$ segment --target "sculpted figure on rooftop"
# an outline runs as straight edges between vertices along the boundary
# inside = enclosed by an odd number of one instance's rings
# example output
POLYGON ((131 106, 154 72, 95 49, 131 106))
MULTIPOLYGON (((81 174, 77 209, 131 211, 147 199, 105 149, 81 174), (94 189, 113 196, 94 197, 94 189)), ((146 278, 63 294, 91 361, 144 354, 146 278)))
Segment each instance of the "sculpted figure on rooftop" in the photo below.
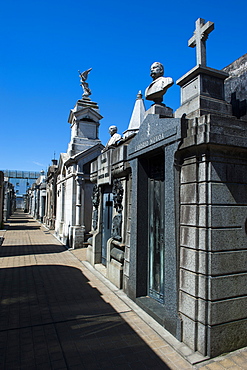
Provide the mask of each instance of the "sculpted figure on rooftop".
POLYGON ((122 138, 120 134, 117 133, 117 126, 113 125, 109 127, 109 132, 111 136, 107 143, 105 147, 102 151, 103 152, 110 148, 116 147, 117 144, 121 139, 122 138))
POLYGON ((157 62, 155 62, 151 65, 150 70, 150 75, 153 79, 153 81, 147 88, 145 92, 145 96, 147 100, 151 100, 155 102, 157 104, 161 104, 163 100, 163 95, 165 94, 169 87, 171 87, 174 83, 172 78, 168 77, 163 77, 164 75, 164 67, 161 63, 157 62))
POLYGON ((83 97, 89 97, 91 95, 91 91, 87 82, 86 81, 89 73, 92 69, 93 68, 89 68, 89 69, 83 72, 78 71, 80 78, 80 82, 81 82, 80 86, 82 86, 84 92, 82 96, 83 97))

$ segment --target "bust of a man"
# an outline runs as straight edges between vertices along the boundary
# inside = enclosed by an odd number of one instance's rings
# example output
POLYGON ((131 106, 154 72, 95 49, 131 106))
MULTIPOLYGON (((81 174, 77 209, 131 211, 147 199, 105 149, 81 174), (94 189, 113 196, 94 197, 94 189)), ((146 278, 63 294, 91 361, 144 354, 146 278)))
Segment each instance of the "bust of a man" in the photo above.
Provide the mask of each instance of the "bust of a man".
POLYGON ((173 79, 169 77, 163 77, 164 75, 164 67, 161 63, 157 62, 154 62, 151 66, 150 70, 150 74, 153 79, 153 81, 147 88, 145 92, 145 96, 147 100, 151 100, 155 102, 157 104, 161 104, 163 99, 163 95, 166 93, 167 89, 173 85, 173 79))
POLYGON ((120 141, 122 137, 121 136, 121 135, 117 133, 117 126, 112 125, 112 126, 109 127, 109 132, 111 137, 110 138, 107 143, 105 147, 102 151, 103 152, 110 148, 116 147, 118 141, 120 141))

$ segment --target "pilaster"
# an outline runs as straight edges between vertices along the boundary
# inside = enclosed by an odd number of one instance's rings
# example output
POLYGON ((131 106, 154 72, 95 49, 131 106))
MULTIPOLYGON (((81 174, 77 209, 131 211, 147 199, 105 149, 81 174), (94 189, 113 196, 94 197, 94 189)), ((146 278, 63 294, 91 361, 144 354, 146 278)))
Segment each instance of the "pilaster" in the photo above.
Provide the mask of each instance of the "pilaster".
POLYGON ((247 328, 246 301, 247 272, 246 268, 247 254, 246 238, 247 208, 247 144, 247 122, 231 117, 216 115, 208 115, 188 120, 187 135, 182 144, 178 153, 179 163, 181 167, 180 186, 180 272, 179 295, 179 309, 183 324, 183 342, 195 351, 199 352, 206 356, 212 357, 247 345, 245 332, 247 328))

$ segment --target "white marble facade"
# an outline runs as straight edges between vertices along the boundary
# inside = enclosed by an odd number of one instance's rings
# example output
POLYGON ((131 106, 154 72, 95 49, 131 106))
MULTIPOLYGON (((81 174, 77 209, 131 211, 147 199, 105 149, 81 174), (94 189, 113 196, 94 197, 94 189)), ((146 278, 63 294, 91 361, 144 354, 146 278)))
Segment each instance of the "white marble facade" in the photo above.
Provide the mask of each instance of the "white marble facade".
POLYGON ((38 220, 42 221, 43 223, 43 218, 45 214, 45 206, 46 192, 45 173, 43 170, 40 172, 40 176, 28 191, 29 203, 29 213, 38 220))
POLYGON ((103 148, 103 146, 98 138, 98 132, 99 122, 102 117, 99 113, 98 105, 87 99, 77 100, 75 107, 71 111, 69 117, 69 122, 71 126, 71 139, 68 145, 68 149, 66 153, 61 153, 58 165, 57 180, 57 209, 55 227, 55 234, 60 241, 71 248, 78 248, 83 246, 91 227, 91 216, 92 210, 91 197, 93 185, 89 180, 90 163, 98 156, 103 148))

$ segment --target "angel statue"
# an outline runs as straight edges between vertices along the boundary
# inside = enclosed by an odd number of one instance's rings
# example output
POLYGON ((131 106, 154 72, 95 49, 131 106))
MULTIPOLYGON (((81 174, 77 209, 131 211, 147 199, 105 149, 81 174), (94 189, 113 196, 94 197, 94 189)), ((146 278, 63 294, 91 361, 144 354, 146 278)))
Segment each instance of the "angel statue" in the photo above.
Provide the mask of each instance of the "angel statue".
POLYGON ((91 89, 90 91, 89 86, 87 82, 86 81, 89 73, 92 69, 93 68, 89 68, 89 69, 83 72, 82 73, 78 70, 80 78, 80 82, 81 82, 80 86, 82 86, 84 93, 83 92, 82 97, 89 97, 91 94, 91 89))

